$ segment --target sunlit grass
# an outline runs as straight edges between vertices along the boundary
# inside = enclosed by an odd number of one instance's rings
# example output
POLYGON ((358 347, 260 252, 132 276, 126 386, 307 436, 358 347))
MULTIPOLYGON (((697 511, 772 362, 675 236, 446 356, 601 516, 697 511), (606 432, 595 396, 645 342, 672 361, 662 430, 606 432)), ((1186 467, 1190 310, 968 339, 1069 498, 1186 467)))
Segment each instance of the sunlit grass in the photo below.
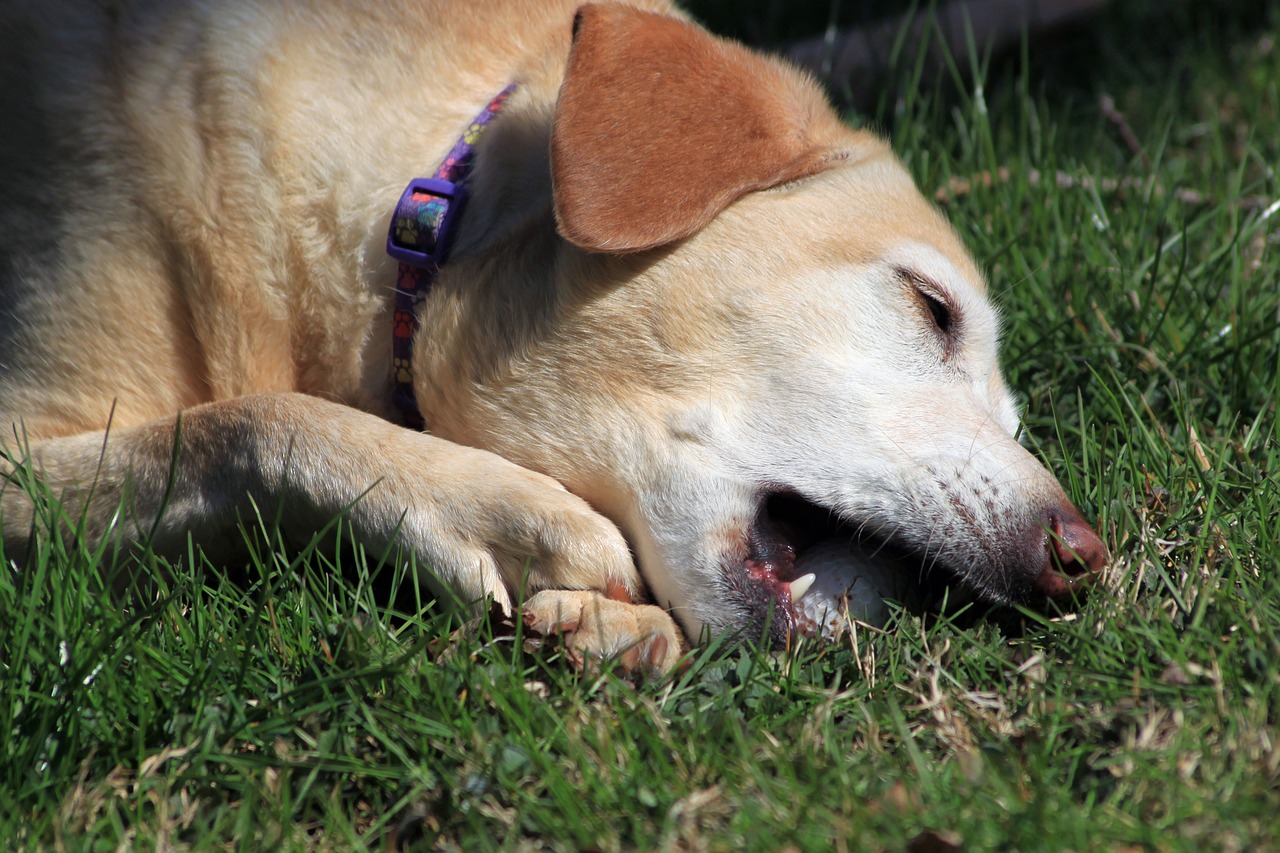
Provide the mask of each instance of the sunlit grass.
POLYGON ((1104 535, 1116 558, 1102 593, 1068 619, 921 619, 903 613, 887 634, 859 634, 857 648, 805 646, 781 656, 740 647, 708 649, 671 681, 637 686, 608 674, 578 676, 554 653, 489 620, 467 623, 432 604, 398 565, 342 546, 287 551, 267 531, 250 536, 255 556, 235 580, 194 555, 178 568, 43 536, 23 571, 0 570, 0 834, 16 847, 383 848, 394 838, 444 850, 545 847, 557 849, 899 849, 923 830, 952 834, 971 849, 1262 849, 1280 847, 1280 578, 1280 499, 1276 409, 1280 356, 1280 15, 1180 2, 1167 12, 1130 3, 1043 57, 990 66, 984 84, 928 95, 899 84, 866 120, 884 130, 984 264, 1005 317, 1006 372, 1026 400, 1029 441, 1104 535), (1109 95, 1140 145, 1135 151, 1099 103, 1109 95))

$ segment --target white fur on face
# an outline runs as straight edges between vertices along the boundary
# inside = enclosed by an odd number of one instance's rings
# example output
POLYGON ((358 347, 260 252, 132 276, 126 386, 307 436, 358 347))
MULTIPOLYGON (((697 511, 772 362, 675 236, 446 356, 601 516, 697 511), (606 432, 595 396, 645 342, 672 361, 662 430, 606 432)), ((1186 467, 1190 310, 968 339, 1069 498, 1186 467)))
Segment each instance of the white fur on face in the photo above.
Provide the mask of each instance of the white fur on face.
POLYGON ((703 376, 707 394, 670 415, 661 489, 640 489, 637 547, 645 576, 659 601, 671 607, 690 632, 739 628, 743 615, 725 607, 724 573, 738 570, 747 530, 765 492, 792 491, 877 536, 885 536, 918 554, 923 566, 937 562, 995 598, 1018 598, 1026 578, 1008 576, 1019 539, 1038 526, 1035 510, 1061 496, 1056 480, 1019 444, 1017 408, 998 370, 999 319, 972 267, 961 268, 930 242, 905 238, 864 260, 811 269, 765 269, 766 283, 726 288, 735 310, 719 310, 720 333, 729 346, 690 372, 703 376), (950 326, 944 334, 916 291, 922 285, 946 309, 950 326))
MULTIPOLYGON (((964 278, 942 254, 924 245, 907 242, 873 263, 800 276, 785 295, 764 294, 746 321, 753 327, 733 331, 757 341, 761 357, 746 370, 721 370, 708 398, 673 417, 669 426, 673 440, 662 489, 647 491, 638 549, 646 579, 660 601, 671 606, 694 636, 705 625, 718 629, 735 627, 740 615, 724 610, 722 574, 740 557, 742 533, 752 521, 762 491, 793 491, 876 534, 888 534, 930 559, 980 568, 998 544, 1001 529, 1022 523, 1034 491, 1057 487, 1050 476, 1016 441, 1017 419, 1014 403, 998 374, 997 318, 985 295, 964 278), (954 339, 949 345, 910 291, 901 271, 909 270, 940 287, 954 317, 954 339)), ((977 584, 1001 583, 1000 578, 974 577, 977 584)))

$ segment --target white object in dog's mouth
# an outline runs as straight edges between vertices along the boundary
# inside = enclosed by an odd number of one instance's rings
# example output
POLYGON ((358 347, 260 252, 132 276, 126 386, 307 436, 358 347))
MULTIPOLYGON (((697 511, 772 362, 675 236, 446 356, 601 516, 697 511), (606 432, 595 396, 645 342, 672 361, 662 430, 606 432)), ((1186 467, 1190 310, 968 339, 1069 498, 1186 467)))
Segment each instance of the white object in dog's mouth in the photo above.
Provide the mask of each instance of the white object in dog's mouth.
POLYGON ((890 610, 886 599, 901 600, 903 585, 895 569, 872 550, 847 536, 834 536, 815 543, 798 556, 795 565, 796 578, 790 585, 792 604, 796 619, 796 630, 803 634, 833 640, 845 633, 855 621, 879 628, 889 622, 890 610))
POLYGON ((879 627, 887 622, 891 611, 885 599, 901 600, 910 592, 901 561, 890 555, 883 543, 862 540, 854 528, 839 521, 828 511, 792 495, 772 495, 764 503, 748 535, 748 551, 738 577, 729 579, 737 600, 768 633, 775 645, 783 645, 792 632, 832 641, 847 631, 854 621, 879 627))

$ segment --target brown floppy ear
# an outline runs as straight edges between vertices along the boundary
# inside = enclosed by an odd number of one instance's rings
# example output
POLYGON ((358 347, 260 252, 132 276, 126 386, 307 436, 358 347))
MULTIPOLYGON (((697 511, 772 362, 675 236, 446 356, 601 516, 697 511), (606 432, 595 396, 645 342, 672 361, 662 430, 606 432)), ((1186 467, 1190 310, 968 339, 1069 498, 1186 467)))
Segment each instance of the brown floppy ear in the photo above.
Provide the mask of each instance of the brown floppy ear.
POLYGON ((559 233, 574 244, 592 251, 627 252, 659 246, 692 235, 739 196, 820 171, 828 149, 813 142, 814 130, 827 130, 836 120, 816 86, 798 72, 680 20, 612 3, 582 6, 575 19, 573 44, 556 111, 550 146, 555 210, 559 233))

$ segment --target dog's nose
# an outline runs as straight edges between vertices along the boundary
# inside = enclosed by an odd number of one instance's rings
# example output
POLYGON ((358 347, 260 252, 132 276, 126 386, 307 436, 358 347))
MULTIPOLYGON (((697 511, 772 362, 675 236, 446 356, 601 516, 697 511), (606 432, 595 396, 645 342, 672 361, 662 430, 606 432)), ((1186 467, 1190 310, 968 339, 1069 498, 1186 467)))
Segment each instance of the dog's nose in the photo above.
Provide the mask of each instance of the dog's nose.
POLYGON ((1048 599, 1060 599, 1073 596, 1081 592, 1109 563, 1109 555, 1105 546, 1089 524, 1073 509, 1069 507, 1048 512, 1046 519, 1047 542, 1044 567, 1034 583, 1037 590, 1048 599))

